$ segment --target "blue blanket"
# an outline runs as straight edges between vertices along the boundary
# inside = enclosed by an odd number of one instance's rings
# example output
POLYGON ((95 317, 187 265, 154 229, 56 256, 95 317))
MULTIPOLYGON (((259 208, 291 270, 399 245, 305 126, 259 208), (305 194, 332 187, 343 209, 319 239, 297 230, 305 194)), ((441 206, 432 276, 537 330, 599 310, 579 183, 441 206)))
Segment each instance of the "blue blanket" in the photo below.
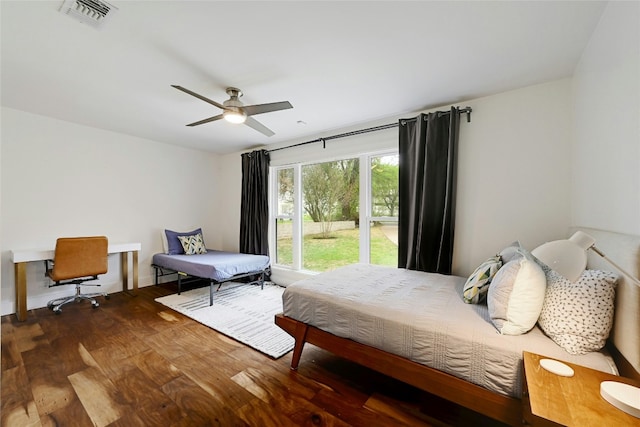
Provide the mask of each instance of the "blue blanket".
POLYGON ((152 259, 152 263, 157 266, 188 274, 197 277, 211 279, 218 281, 224 281, 236 275, 254 272, 259 272, 265 270, 270 264, 270 256, 237 253, 213 250, 207 249, 207 254, 188 255, 184 254, 178 255, 170 255, 162 253, 155 254, 152 259))

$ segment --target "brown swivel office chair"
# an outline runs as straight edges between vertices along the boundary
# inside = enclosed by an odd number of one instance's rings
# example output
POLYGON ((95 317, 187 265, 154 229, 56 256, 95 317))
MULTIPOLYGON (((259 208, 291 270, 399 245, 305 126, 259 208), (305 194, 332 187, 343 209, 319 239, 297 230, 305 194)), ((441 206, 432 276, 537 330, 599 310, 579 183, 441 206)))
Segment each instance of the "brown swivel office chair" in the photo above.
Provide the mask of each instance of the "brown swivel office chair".
MULTIPOLYGON (((103 236, 95 236, 91 237, 73 237, 57 239, 54 256, 54 260, 47 263, 46 275, 55 282, 50 287, 73 284, 77 287, 75 295, 50 301, 46 306, 57 314, 61 314, 61 307, 68 303, 85 299, 91 301, 93 308, 99 307, 99 303, 94 298, 98 296, 103 296, 108 299, 108 293, 98 293, 82 294, 80 288, 85 282, 98 279, 98 275, 107 273, 108 267, 108 239, 103 236)), ((101 286, 98 284, 89 284, 93 286, 101 286)))

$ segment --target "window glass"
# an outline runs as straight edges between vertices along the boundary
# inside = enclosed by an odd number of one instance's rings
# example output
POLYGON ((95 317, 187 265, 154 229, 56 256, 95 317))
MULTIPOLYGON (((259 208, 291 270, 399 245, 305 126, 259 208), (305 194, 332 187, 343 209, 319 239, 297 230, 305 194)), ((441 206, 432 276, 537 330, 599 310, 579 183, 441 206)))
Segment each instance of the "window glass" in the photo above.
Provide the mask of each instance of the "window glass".
POLYGON ((359 159, 346 159, 335 161, 305 165, 302 168, 302 194, 304 215, 302 225, 302 267, 308 270, 321 272, 331 270, 341 266, 358 262, 359 258, 359 159))
POLYGON ((275 223, 276 249, 275 263, 281 265, 293 267, 293 254, 292 250, 294 203, 294 172, 293 168, 277 169, 277 211, 275 223))
POLYGON ((286 169, 279 169, 277 174, 278 198, 277 216, 293 216, 294 206, 294 193, 293 170, 291 167, 286 169))
POLYGON ((370 168, 371 202, 370 210, 371 214, 370 229, 370 263, 381 265, 397 266, 398 240, 398 185, 399 155, 371 156, 370 168))

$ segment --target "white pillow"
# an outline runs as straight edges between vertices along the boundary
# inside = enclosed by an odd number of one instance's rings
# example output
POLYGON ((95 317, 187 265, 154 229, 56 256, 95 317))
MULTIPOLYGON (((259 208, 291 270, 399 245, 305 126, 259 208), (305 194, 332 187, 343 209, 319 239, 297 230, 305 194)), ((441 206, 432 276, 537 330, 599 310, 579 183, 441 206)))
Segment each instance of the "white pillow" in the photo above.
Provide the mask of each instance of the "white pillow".
POLYGON ((163 230, 160 230, 161 234, 161 238, 163 250, 163 253, 168 254, 169 250, 168 249, 168 245, 165 229, 161 229, 163 230))
POLYGON ((487 301, 489 314, 494 325, 502 335, 519 335, 528 332, 536 323, 540 314, 545 296, 546 278, 542 269, 529 255, 525 256, 514 259, 503 266, 495 275, 488 290, 487 301))
POLYGON ((598 270, 585 270, 574 284, 553 270, 548 270, 547 275, 547 287, 546 294, 538 322, 543 332, 570 354, 583 354, 601 349, 605 344, 613 324, 615 289, 618 278, 615 274, 598 270))

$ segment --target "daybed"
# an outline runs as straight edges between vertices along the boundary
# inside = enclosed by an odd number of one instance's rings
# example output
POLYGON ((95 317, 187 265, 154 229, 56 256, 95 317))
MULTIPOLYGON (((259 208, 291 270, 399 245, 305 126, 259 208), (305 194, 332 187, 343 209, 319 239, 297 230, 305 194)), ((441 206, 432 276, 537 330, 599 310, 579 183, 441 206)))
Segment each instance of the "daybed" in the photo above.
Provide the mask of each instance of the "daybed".
MULTIPOLYGON (((571 355, 551 340, 536 326, 524 335, 500 335, 489 318, 486 305, 465 304, 461 296, 465 278, 365 265, 354 265, 299 281, 287 288, 283 296, 284 313, 276 316, 275 322, 296 339, 290 368, 297 369, 305 341, 345 358, 373 369, 478 412, 511 425, 522 425, 521 393, 523 377, 522 352, 529 351, 611 373, 620 373, 637 378, 640 365, 637 322, 640 292, 634 284, 620 277, 618 285, 617 323, 631 315, 636 323, 622 329, 614 324, 610 349, 581 355, 571 355)), ((640 238, 633 238, 631 245, 622 246, 634 256, 608 249, 618 247, 616 236, 610 237, 614 243, 609 247, 601 234, 597 236, 600 248, 606 246, 612 258, 631 260, 630 271, 637 272, 640 238)))
POLYGON ((178 293, 180 295, 183 277, 187 277, 208 280, 210 289, 210 305, 213 305, 213 289, 214 285, 220 286, 224 283, 246 278, 256 279, 250 283, 259 283, 263 288, 266 272, 270 265, 270 257, 265 255, 257 255, 205 249, 201 229, 197 229, 190 232, 181 233, 168 230, 163 231, 163 245, 166 252, 153 254, 152 266, 155 270, 155 282, 157 286, 160 277, 171 274, 178 274, 178 293), (200 247, 186 253, 179 240, 180 236, 195 237, 200 247))

